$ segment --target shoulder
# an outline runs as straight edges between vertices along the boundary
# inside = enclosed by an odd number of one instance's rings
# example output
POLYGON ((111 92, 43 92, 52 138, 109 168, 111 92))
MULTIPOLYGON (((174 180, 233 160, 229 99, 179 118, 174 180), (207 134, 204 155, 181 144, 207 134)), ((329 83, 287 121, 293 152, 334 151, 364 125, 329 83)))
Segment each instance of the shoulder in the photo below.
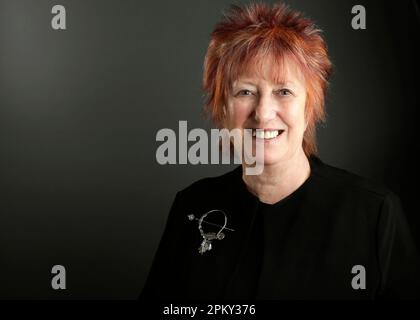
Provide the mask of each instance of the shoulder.
POLYGON ((396 196, 392 191, 385 186, 372 180, 349 171, 345 169, 339 168, 325 163, 316 157, 311 157, 311 165, 313 169, 312 178, 321 186, 324 191, 328 191, 331 195, 345 194, 358 197, 360 198, 373 199, 381 202, 388 198, 395 198, 396 196))
MULTIPOLYGON (((399 199, 390 189, 383 185, 367 178, 351 172, 345 169, 333 166, 326 163, 317 157, 311 157, 310 160, 312 172, 311 177, 317 194, 322 193, 331 199, 363 200, 369 200, 377 203, 381 203, 387 199, 399 199)), ((233 170, 221 175, 213 177, 207 177, 194 182, 185 188, 178 192, 178 198, 192 200, 195 202, 216 200, 214 198, 225 199, 228 195, 237 194, 236 191, 242 188, 242 168, 239 166, 233 170)))

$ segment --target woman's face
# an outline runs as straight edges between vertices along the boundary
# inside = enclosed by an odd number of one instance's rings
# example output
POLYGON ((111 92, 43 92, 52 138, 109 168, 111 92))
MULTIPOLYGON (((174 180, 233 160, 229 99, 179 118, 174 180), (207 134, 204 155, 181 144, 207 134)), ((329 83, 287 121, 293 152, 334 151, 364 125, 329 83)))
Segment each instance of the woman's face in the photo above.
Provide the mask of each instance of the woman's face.
POLYGON ((253 151, 255 155, 255 141, 260 141, 264 143, 264 165, 272 165, 292 158, 297 152, 302 151, 303 134, 306 129, 305 116, 306 88, 304 80, 295 63, 286 61, 284 65, 283 83, 274 83, 270 78, 270 71, 274 64, 267 60, 263 64, 262 72, 258 73, 251 70, 237 79, 232 85, 232 90, 229 96, 227 106, 227 120, 226 127, 230 130, 235 128, 244 129, 264 129, 264 135, 255 135, 253 130, 253 151))

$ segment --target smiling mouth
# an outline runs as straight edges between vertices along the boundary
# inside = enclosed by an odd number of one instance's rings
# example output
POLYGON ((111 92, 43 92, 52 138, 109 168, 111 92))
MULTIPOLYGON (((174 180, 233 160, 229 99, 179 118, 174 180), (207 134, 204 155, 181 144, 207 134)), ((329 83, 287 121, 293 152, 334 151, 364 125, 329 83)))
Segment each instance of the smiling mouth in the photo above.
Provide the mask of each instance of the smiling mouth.
POLYGON ((282 134, 285 130, 281 129, 279 130, 262 130, 262 129, 257 131, 256 129, 252 129, 252 136, 258 139, 263 139, 268 140, 273 139, 277 137, 282 134))

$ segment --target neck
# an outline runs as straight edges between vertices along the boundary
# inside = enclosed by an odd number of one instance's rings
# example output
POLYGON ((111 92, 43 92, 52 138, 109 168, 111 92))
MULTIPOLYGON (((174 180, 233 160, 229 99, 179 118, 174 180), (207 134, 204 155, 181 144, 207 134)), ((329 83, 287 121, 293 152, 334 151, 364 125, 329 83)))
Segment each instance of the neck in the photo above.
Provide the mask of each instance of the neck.
POLYGON ((245 175, 245 171, 244 169, 242 178, 246 185, 249 191, 259 198, 259 200, 265 203, 272 204, 278 202, 292 193, 296 190, 307 180, 310 175, 311 168, 308 159, 302 150, 299 150, 294 156, 289 159, 283 161, 272 165, 265 165, 263 172, 259 175, 245 175))

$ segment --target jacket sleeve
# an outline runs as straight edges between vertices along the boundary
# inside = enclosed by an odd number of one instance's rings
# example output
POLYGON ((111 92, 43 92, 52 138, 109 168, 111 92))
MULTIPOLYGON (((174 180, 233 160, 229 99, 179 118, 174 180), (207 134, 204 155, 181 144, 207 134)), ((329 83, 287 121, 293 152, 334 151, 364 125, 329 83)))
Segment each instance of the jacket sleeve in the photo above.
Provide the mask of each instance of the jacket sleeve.
POLYGON ((381 276, 381 281, 378 292, 378 298, 387 299, 415 299, 420 297, 420 279, 419 277, 420 265, 418 253, 402 208, 399 198, 391 192, 389 192, 383 202, 377 225, 377 243, 378 257, 381 276))
POLYGON ((140 300, 147 300, 151 299, 156 300, 168 299, 176 297, 181 293, 183 276, 186 272, 183 264, 185 260, 181 255, 179 248, 182 248, 182 228, 182 224, 187 217, 182 216, 182 209, 180 205, 180 193, 177 193, 169 213, 163 234, 160 241, 157 252, 154 257, 150 271, 140 296, 140 300))

